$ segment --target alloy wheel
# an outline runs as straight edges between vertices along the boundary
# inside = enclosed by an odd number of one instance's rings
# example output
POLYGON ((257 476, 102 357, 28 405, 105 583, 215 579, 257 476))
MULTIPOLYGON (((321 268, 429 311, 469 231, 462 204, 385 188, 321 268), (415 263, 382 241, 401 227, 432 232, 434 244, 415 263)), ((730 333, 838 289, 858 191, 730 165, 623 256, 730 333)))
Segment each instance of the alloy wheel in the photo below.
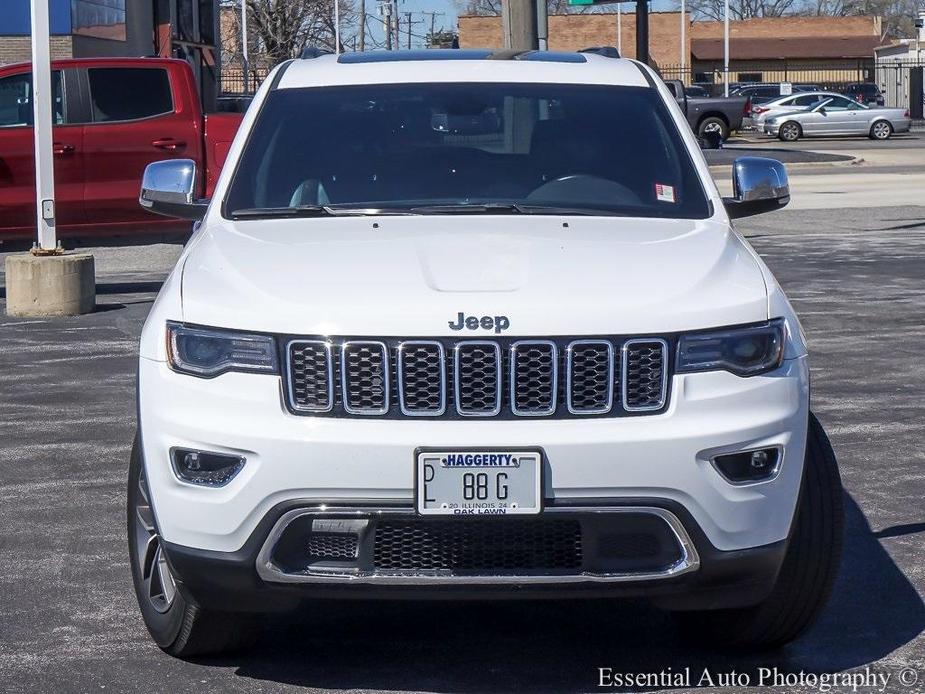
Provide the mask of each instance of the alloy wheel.
POLYGON ((143 582, 143 593, 152 607, 161 614, 167 612, 173 603, 177 593, 177 587, 163 551, 154 521, 144 474, 139 477, 138 497, 135 508, 134 536, 139 573, 143 582))
POLYGON ((879 121, 873 125, 873 134, 875 138, 881 140, 888 139, 891 133, 891 128, 887 122, 879 121))

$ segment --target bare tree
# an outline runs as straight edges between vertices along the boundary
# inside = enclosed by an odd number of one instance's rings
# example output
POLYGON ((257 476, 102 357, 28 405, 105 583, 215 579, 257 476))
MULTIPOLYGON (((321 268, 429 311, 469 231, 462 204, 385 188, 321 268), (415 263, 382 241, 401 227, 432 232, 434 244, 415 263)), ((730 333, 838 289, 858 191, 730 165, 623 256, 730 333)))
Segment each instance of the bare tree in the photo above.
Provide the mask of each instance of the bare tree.
MULTIPOLYGON (((730 19, 737 20, 759 17, 778 17, 793 13, 794 7, 798 4, 798 0, 730 0, 729 5, 730 19)), ((725 0, 688 0, 687 5, 688 11, 697 19, 705 19, 722 20, 724 16, 725 0)))
MULTIPOLYGON (((271 65, 299 55, 306 45, 334 51, 335 46, 334 13, 334 0, 246 0, 248 10, 249 52, 252 61, 262 61, 271 65)), ((339 6, 341 48, 352 43, 358 19, 353 0, 337 0, 339 6)), ((231 29, 236 38, 235 48, 240 47, 240 0, 228 0, 223 6, 235 8, 231 29)))

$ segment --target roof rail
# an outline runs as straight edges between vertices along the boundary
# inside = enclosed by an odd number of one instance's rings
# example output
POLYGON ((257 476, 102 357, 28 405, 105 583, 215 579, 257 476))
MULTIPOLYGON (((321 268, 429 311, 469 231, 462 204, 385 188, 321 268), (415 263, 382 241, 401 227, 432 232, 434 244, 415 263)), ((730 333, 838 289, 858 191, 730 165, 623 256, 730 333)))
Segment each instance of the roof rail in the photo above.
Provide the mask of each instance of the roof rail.
POLYGON ((304 59, 314 59, 326 55, 331 55, 332 51, 316 47, 304 47, 299 58, 304 59))
POLYGON ((617 48, 612 46, 601 46, 599 47, 591 47, 580 49, 578 53, 591 53, 610 58, 622 58, 617 48))

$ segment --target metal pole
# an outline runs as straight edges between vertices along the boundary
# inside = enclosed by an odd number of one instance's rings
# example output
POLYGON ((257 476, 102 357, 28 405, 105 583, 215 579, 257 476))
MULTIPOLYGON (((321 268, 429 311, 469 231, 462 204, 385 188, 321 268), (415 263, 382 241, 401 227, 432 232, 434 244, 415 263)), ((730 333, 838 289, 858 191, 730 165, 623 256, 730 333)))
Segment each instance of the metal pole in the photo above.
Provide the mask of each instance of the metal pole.
POLYGON ((544 51, 548 50, 548 9, 546 0, 536 0, 536 14, 537 36, 537 44, 538 50, 544 51))
POLYGON ((365 35, 366 13, 366 9, 365 0, 359 0, 359 25, 358 29, 359 47, 359 51, 365 51, 365 35))
POLYGON ((249 91, 248 87, 249 81, 249 60, 248 37, 247 6, 247 0, 241 0, 241 7, 242 45, 242 59, 243 81, 243 87, 245 94, 249 91))
POLYGON ((412 24, 413 12, 406 11, 404 13, 406 17, 408 25, 407 28, 407 49, 411 51, 412 45, 412 24))
POLYGON ((618 52, 621 56, 623 55, 622 46, 622 2, 617 3, 617 46, 618 52))
POLYGON ((683 75, 685 67, 686 61, 686 0, 681 0, 680 11, 681 16, 680 19, 681 24, 680 29, 680 63, 681 79, 684 79, 683 75))
POLYGON ((636 0, 636 60, 646 64, 649 64, 649 13, 648 0, 636 0))
POLYGON ((37 227, 38 247, 41 251, 54 252, 57 246, 56 231, 53 138, 53 122, 52 117, 54 96, 51 86, 49 8, 48 0, 32 0, 31 9, 32 89, 34 134, 35 175, 37 210, 37 227))
POLYGON ((339 0, 334 0, 334 7, 335 51, 335 55, 339 55, 341 51, 340 34, 340 23, 339 0))
POLYGON ((730 29, 729 20, 729 0, 725 0, 724 7, 724 96, 729 97, 729 33, 730 29))

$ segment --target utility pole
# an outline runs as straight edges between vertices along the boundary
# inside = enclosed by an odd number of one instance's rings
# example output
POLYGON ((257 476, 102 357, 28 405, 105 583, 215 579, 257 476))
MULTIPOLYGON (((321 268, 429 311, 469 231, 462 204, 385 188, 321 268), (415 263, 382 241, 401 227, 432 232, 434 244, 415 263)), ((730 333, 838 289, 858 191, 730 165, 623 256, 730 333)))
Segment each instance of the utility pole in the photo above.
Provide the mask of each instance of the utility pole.
POLYGON ((392 0, 393 5, 392 14, 392 18, 394 22, 394 40, 393 42, 396 50, 400 49, 400 36, 399 17, 398 0, 392 0))
POLYGON ((535 0, 536 6, 537 44, 538 50, 544 51, 548 50, 548 11, 547 0, 535 0))
POLYGON ((429 34, 431 43, 435 34, 436 28, 436 16, 444 16, 443 12, 427 11, 421 14, 430 16, 430 32, 429 34))
POLYGON ((366 7, 365 0, 359 0, 359 22, 358 31, 359 51, 365 51, 365 37, 366 15, 366 7))
POLYGON ((681 15, 680 20, 681 24, 680 29, 680 69, 682 82, 684 79, 684 72, 686 61, 686 0, 681 0, 680 13, 681 15))
POLYGON ((341 53, 340 30, 339 0, 334 0, 334 11, 335 55, 339 55, 341 53))
POLYGON ((537 16, 535 0, 502 0, 502 19, 504 48, 514 50, 538 50, 537 16))
POLYGON ((649 13, 648 0, 637 0, 636 5, 636 59, 645 64, 649 65, 649 13))
POLYGON ((390 0, 386 0, 380 3, 380 12, 382 16, 383 27, 385 36, 386 50, 390 51, 393 49, 392 42, 392 26, 391 15, 392 5, 390 0))

